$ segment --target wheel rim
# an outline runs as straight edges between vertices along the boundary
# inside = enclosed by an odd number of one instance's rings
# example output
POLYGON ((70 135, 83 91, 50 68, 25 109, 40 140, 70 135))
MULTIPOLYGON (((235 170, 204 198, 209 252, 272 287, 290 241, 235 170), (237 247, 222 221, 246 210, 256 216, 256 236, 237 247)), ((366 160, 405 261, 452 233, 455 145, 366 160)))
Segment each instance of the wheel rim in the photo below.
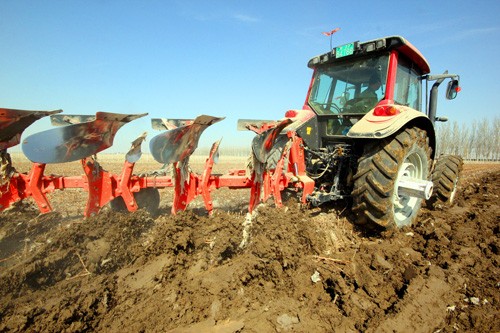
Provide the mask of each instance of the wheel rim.
POLYGON ((400 227, 410 224, 413 216, 419 209, 422 199, 404 195, 399 195, 398 192, 399 181, 404 177, 416 178, 426 180, 426 170, 424 161, 420 155, 416 152, 413 152, 406 157, 399 170, 392 197, 394 214, 394 219, 397 226, 400 227))

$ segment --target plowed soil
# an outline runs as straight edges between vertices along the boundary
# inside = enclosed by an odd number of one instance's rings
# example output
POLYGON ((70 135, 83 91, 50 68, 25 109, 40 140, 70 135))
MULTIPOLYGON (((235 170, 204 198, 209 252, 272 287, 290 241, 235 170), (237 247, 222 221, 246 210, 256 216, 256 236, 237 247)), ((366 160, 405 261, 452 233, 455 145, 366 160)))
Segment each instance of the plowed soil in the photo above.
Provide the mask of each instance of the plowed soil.
POLYGON ((89 331, 128 332, 500 332, 500 287, 499 224, 500 165, 473 165, 467 164, 459 187, 456 204, 452 207, 423 208, 416 224, 410 228, 378 234, 369 234, 356 228, 348 206, 341 204, 309 210, 290 200, 282 210, 263 204, 252 217, 246 215, 245 208, 249 193, 245 190, 222 190, 214 192, 215 214, 208 217, 197 201, 186 212, 173 216, 169 214, 171 189, 162 190, 161 212, 157 217, 144 212, 122 213, 106 210, 86 220, 81 217, 86 195, 78 190, 59 191, 50 197, 56 212, 41 216, 30 202, 0 214, 0 332, 84 332, 89 331))

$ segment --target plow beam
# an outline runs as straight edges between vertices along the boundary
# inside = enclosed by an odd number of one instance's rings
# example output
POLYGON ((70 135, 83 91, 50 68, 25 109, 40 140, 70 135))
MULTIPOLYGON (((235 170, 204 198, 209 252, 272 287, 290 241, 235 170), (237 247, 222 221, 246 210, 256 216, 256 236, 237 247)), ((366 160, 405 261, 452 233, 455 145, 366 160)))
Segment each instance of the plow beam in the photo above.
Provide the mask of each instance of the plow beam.
POLYGON ((29 173, 17 173, 12 176, 7 184, 0 187, 0 212, 23 200, 31 197, 34 200, 42 214, 47 213, 52 211, 52 206, 47 198, 47 194, 57 190, 68 188, 85 188, 85 181, 80 177, 76 177, 48 176, 44 175, 45 164, 33 163, 29 173))
POLYGON ((80 160, 93 155, 112 146, 114 137, 119 129, 125 124, 135 119, 145 116, 146 114, 124 114, 97 112, 94 121, 73 124, 57 128, 34 134, 25 139, 22 144, 22 148, 24 153, 31 161, 39 163, 62 163, 80 160))

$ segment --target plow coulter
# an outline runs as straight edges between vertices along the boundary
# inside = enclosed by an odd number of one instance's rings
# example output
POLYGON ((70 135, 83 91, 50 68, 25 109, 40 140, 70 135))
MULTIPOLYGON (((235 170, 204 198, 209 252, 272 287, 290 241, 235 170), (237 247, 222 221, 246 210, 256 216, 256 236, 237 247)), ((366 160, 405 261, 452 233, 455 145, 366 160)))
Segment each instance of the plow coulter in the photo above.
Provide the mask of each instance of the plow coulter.
MULTIPOLYGON (((120 114, 99 112, 94 116, 80 116, 57 114, 62 111, 30 111, 1 109, 0 128, 2 134, 1 138, 0 211, 5 210, 28 198, 33 199, 42 214, 54 210, 47 197, 50 192, 72 188, 79 188, 89 193, 83 216, 88 217, 99 212, 102 207, 110 203, 111 209, 134 211, 142 207, 153 213, 158 209, 160 199, 159 190, 168 187, 173 188, 174 194, 172 209, 173 214, 184 210, 197 196, 201 196, 209 215, 213 209, 211 190, 223 187, 235 189, 250 188, 250 212, 260 201, 275 197, 277 206, 282 204, 280 194, 289 184, 292 177, 296 180, 299 190, 304 182, 297 181, 300 174, 286 176, 283 172, 285 156, 281 156, 279 164, 272 170, 266 169, 266 155, 270 153, 277 135, 284 125, 279 123, 267 124, 253 130, 259 133, 254 143, 258 156, 254 156, 254 167, 250 169, 231 170, 226 174, 212 175, 213 164, 218 161, 220 140, 212 145, 201 174, 193 173, 189 167, 189 158, 198 146, 198 142, 204 129, 224 119, 210 116, 202 115, 193 120, 178 120, 152 119, 153 128, 164 131, 150 140, 150 150, 153 158, 164 167, 162 173, 156 172, 144 175, 134 175, 134 167, 141 157, 141 146, 146 137, 146 132, 132 142, 132 146, 125 156, 120 174, 113 174, 105 170, 97 161, 96 154, 112 146, 115 135, 122 126, 147 114, 120 114), (28 173, 20 173, 15 170, 7 149, 19 144, 22 133, 34 120, 50 115, 52 124, 60 127, 37 133, 25 138, 21 144, 24 154, 33 163, 28 173), (66 176, 44 175, 46 164, 79 161, 83 171, 83 176, 66 176), (172 166, 172 173, 168 175, 165 168, 168 164, 172 166)), ((291 138, 292 147, 299 144, 299 137, 291 138)), ((303 166, 295 169, 305 170, 303 166)))

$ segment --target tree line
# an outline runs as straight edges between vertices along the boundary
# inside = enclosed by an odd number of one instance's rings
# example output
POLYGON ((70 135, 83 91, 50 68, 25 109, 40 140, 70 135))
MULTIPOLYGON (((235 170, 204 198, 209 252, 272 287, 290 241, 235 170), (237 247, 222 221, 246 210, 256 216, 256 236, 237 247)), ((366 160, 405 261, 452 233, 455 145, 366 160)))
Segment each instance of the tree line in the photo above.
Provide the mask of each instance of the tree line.
POLYGON ((491 119, 472 120, 471 122, 465 123, 449 122, 441 123, 436 127, 437 145, 437 155, 444 154, 460 155, 464 160, 475 161, 500 161, 500 117, 496 117, 491 119))
MULTIPOLYGON (((500 117, 496 117, 491 119, 472 120, 471 122, 465 123, 452 122, 438 123, 436 127, 436 131, 437 147, 436 156, 443 154, 460 155, 464 160, 475 161, 500 161, 500 117)), ((221 145, 220 150, 221 155, 226 156, 248 156, 251 152, 251 146, 245 147, 227 146, 221 145)), ((198 147, 195 153, 197 155, 207 156, 211 147, 198 147)))

